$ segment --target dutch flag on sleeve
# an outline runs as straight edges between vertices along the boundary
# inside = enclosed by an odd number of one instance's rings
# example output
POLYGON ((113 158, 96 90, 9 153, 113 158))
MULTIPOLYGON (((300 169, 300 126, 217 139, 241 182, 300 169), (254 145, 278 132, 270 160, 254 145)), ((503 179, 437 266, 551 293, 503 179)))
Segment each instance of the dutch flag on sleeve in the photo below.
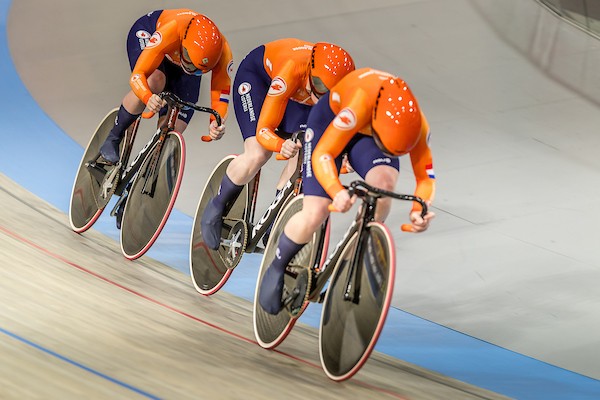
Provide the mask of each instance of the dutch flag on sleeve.
POLYGON ((434 171, 433 166, 432 164, 427 164, 426 167, 426 172, 429 178, 434 179, 435 179, 435 175, 434 171))
POLYGON ((230 91, 228 90, 222 90, 220 94, 220 101, 222 102, 229 103, 230 93, 230 91))

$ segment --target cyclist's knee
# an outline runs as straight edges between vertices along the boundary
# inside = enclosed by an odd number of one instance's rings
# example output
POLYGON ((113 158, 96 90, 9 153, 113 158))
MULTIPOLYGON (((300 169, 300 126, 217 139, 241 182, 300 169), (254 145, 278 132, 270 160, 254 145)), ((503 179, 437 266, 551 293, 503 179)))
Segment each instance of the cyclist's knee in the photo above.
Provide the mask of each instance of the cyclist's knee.
POLYGON ((257 167, 257 169, 261 168, 271 157, 272 153, 262 147, 263 146, 257 145, 259 146, 246 146, 243 155, 244 162, 251 166, 257 167))
POLYGON ((380 166, 372 169, 366 174, 365 181, 369 184, 384 190, 393 191, 397 182, 398 172, 395 168, 384 166, 380 166))
POLYGON ((330 200, 327 198, 316 196, 305 196, 303 204, 303 209, 300 214, 303 216, 302 222, 306 221, 306 224, 310 226, 315 230, 328 218, 329 214, 328 205, 330 204, 330 200))
POLYGON ((285 230, 286 235, 293 241, 297 243, 306 243, 309 241, 313 234, 327 217, 315 210, 311 210, 303 207, 303 210, 290 219, 286 225, 285 230))
POLYGON ((147 81, 150 88, 153 93, 157 93, 161 92, 164 88, 166 84, 166 78, 165 74, 161 71, 157 69, 147 78, 147 81))

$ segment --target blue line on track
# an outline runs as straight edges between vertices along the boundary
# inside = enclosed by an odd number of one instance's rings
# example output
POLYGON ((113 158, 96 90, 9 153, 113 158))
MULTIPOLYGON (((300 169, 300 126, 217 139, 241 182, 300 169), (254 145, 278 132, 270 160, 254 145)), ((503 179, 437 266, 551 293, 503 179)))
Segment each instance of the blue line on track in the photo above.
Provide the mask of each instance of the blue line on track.
POLYGON ((118 385, 130 390, 147 398, 155 400, 160 400, 161 398, 114 378, 82 364, 69 358, 44 347, 7 330, 0 327, 0 332, 8 336, 34 348, 59 359, 72 365, 118 385))

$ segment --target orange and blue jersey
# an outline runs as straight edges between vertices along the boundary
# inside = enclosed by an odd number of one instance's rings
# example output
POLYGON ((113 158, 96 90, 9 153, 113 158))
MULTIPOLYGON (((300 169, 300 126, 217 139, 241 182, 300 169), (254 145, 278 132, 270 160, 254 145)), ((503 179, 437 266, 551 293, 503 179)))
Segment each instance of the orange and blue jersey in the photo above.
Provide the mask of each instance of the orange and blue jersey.
MULTIPOLYGON (((162 69, 167 77, 167 82, 172 81, 179 96, 190 102, 197 102, 198 98, 201 77, 192 76, 184 73, 181 67, 181 42, 191 19, 199 14, 192 10, 186 9, 174 9, 172 10, 159 10, 149 13, 138 20, 131 29, 128 40, 128 50, 132 72, 130 79, 130 85, 138 98, 146 104, 152 94, 147 81, 148 77, 157 69, 162 69)), ((227 115, 231 81, 230 75, 233 69, 232 53, 227 40, 223 36, 223 49, 221 57, 216 65, 211 71, 211 107, 217 111, 224 119, 227 115)))
MULTIPOLYGON (((399 169, 399 163, 396 157, 389 157, 377 148, 372 136, 372 128, 371 124, 373 112, 382 81, 392 76, 388 73, 369 68, 363 68, 350 73, 331 89, 328 96, 323 97, 310 113, 305 143, 304 189, 306 194, 334 197, 340 190, 344 190, 339 178, 339 171, 342 153, 347 153, 352 166, 363 178, 370 169, 378 165, 387 165, 399 169)), ((416 180, 415 195, 427 200, 433 200, 435 192, 435 178, 432 155, 429 145, 429 125, 421 110, 422 121, 420 137, 416 145, 409 153, 416 180)), ((415 203, 414 209, 419 210, 420 206, 415 203)))
POLYGON ((260 46, 249 53, 240 64, 234 82, 234 106, 238 123, 245 139, 255 136, 260 144, 267 149, 274 152, 280 152, 284 139, 277 134, 282 132, 289 133, 305 128, 310 109, 314 104, 306 87, 313 43, 293 38, 274 41, 260 46))

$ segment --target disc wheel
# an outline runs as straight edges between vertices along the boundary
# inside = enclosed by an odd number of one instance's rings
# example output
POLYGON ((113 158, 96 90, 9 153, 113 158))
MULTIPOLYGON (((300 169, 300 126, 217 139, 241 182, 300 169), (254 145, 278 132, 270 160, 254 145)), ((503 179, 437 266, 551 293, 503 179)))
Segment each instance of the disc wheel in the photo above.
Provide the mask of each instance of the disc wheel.
MULTIPOLYGON (((82 233, 91 227, 100 216, 114 191, 115 180, 105 181, 105 175, 116 167, 96 162, 100 147, 104 142, 113 126, 119 109, 114 109, 107 114, 99 124, 87 145, 77 171, 72 190, 69 211, 70 225, 75 232, 82 233)), ((118 175, 116 170, 114 175, 118 175)))
MULTIPOLYGON (((207 296, 215 293, 226 283, 234 268, 239 263, 243 252, 239 253, 237 257, 231 257, 230 247, 221 245, 217 250, 212 250, 205 244, 201 229, 201 219, 205 208, 209 201, 218 193, 221 182, 229 164, 237 156, 231 155, 221 160, 213 170, 204 188, 195 213, 190 243, 190 273, 195 289, 200 293, 207 296)), ((227 241, 230 237, 231 232, 236 231, 236 226, 239 221, 245 220, 249 199, 249 185, 253 185, 253 180, 249 184, 245 185, 238 197, 224 217, 221 237, 227 241)), ((247 239, 248 234, 247 229, 245 235, 247 239)))
POLYGON ((367 237, 360 260, 362 271, 359 285, 360 289, 354 298, 346 298, 345 294, 351 268, 352 248, 359 234, 354 235, 344 250, 334 269, 323 305, 319 336, 319 347, 322 366, 328 377, 336 381, 342 381, 351 377, 364 365, 376 344, 384 325, 391 302, 395 275, 395 258, 393 240, 388 230, 382 223, 372 222, 367 225, 367 237))
POLYGON ((159 155, 157 144, 147 155, 134 179, 127 198, 121 226, 121 248, 125 257, 132 260, 140 257, 147 252, 157 239, 167 221, 176 200, 183 176, 185 161, 185 145, 182 135, 176 132, 170 132, 166 137, 159 155), (153 163, 157 171, 153 171, 153 163))
POLYGON ((321 237, 321 232, 315 233, 311 241, 304 246, 292 260, 286 269, 284 280, 284 297, 288 302, 277 315, 270 314, 263 310, 258 301, 258 295, 264 273, 274 259, 279 239, 287 223, 294 215, 302 210, 303 195, 297 195, 281 211, 274 224, 264 253, 259 272, 255 292, 253 318, 255 336, 260 346, 269 349, 274 348, 284 340, 292 329, 297 319, 308 305, 307 296, 310 289, 311 278, 309 268, 321 254, 316 254, 317 245, 321 237))

